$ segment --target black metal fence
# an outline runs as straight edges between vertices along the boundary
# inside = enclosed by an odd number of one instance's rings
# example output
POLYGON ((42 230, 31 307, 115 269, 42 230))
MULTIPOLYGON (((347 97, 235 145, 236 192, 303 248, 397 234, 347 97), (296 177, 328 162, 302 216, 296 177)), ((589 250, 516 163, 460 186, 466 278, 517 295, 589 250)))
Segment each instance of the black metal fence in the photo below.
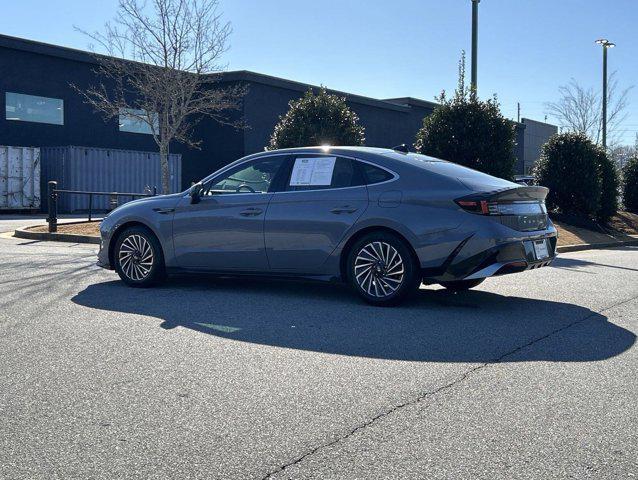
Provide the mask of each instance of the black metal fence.
POLYGON ((137 198, 153 196, 157 195, 157 190, 155 186, 152 193, 133 193, 83 191, 58 189, 56 181, 48 181, 48 215, 47 219, 49 232, 57 232, 57 201, 60 194, 81 195, 88 196, 88 222, 93 221, 93 200, 94 196, 109 196, 109 208, 114 210, 119 204, 120 197, 127 197, 131 200, 137 198))

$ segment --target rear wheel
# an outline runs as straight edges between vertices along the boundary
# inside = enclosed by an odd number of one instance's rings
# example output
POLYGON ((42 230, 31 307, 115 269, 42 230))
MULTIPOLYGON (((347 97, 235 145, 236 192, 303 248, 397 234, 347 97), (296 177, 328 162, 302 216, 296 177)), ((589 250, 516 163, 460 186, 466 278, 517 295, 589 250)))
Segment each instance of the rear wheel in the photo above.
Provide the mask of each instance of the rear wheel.
POLYGON ((482 283, 486 278, 479 278, 481 279, 463 280, 444 282, 440 282, 440 284, 447 289, 456 292, 465 291, 475 287, 482 283))
POLYGON ((115 252, 114 257, 115 269, 120 277, 127 285, 135 287, 149 287, 156 284, 164 278, 164 261, 161 247, 158 240, 152 232, 145 227, 133 226, 123 231, 119 236, 115 245, 115 252))
POLYGON ((350 250, 347 263, 349 282, 358 294, 369 303, 382 306, 396 305, 419 287, 420 278, 418 266, 409 247, 397 236, 384 232, 372 232, 359 239, 350 250))

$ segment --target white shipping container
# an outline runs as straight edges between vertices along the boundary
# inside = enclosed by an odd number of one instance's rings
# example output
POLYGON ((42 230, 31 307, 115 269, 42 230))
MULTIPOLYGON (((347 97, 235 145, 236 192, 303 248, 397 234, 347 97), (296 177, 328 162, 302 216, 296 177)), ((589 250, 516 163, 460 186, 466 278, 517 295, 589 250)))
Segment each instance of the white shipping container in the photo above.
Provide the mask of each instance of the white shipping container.
POLYGON ((40 148, 28 147, 0 146, 0 210, 38 209, 40 205, 40 148))

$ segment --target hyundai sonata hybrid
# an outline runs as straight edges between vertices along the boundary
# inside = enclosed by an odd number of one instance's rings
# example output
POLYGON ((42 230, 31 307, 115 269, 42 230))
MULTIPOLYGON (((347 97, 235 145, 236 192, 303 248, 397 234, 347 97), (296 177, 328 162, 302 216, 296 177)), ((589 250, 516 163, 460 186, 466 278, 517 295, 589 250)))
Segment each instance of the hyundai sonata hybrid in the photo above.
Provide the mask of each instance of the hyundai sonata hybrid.
POLYGON ((181 193, 144 198, 124 204, 110 213, 101 224, 101 245, 97 260, 100 266, 115 270, 126 284, 136 287, 152 286, 173 272, 208 272, 223 275, 248 275, 310 278, 348 283, 364 300, 377 305, 396 304, 423 284, 437 284, 454 291, 471 289, 489 277, 548 266, 555 256, 557 233, 548 216, 544 201, 549 190, 538 186, 522 186, 450 162, 402 150, 359 147, 310 147, 262 152, 235 161, 181 193))

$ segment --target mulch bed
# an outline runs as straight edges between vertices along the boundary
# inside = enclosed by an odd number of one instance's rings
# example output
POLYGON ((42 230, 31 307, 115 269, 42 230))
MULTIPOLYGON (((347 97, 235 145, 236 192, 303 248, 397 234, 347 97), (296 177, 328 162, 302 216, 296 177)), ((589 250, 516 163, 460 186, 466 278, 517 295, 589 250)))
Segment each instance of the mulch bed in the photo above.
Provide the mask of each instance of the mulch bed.
POLYGON ((618 231, 633 235, 638 235, 638 214, 623 211, 614 216, 609 223, 610 227, 618 231))
MULTIPOLYGON (((66 224, 62 223, 58 223, 57 233, 71 234, 92 236, 99 237, 99 228, 100 222, 86 222, 66 224)), ((29 228, 30 231, 45 233, 48 232, 48 225, 43 225, 29 228)))

